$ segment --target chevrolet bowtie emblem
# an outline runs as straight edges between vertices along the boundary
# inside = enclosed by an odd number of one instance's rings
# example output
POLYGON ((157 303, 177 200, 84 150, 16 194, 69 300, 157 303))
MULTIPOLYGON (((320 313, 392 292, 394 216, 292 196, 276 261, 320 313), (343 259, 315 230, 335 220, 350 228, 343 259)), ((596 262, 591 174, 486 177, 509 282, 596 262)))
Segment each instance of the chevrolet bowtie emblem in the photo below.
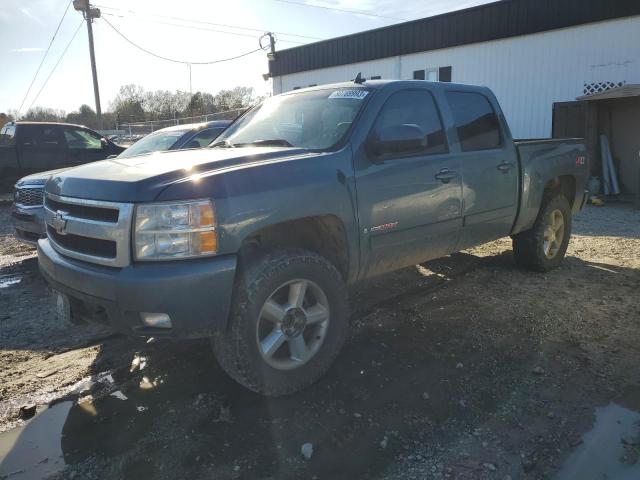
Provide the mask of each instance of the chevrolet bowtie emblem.
POLYGON ((64 216, 68 213, 58 210, 53 215, 51 225, 56 232, 61 235, 66 235, 65 229, 67 224, 67 220, 64 216))

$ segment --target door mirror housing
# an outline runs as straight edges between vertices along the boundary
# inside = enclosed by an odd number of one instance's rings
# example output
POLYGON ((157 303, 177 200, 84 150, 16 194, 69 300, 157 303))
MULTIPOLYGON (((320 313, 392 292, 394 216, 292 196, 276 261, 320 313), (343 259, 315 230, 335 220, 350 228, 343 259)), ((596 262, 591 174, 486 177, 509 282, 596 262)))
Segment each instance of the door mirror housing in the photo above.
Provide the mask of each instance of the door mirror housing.
POLYGON ((400 124, 386 127, 381 130, 378 135, 371 138, 367 145, 369 153, 375 157, 380 157, 389 154, 397 154, 417 152, 423 150, 427 147, 427 137, 420 126, 413 124, 400 124))

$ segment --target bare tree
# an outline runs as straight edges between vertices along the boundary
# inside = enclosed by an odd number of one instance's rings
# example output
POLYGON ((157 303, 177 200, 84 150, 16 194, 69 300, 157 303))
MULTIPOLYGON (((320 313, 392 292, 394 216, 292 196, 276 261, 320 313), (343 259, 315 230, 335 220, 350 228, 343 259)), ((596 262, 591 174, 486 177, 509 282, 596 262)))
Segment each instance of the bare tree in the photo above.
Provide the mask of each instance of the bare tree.
POLYGON ((80 124, 92 128, 98 128, 99 126, 96 112, 88 105, 84 104, 79 107, 78 112, 73 112, 69 113, 66 117, 66 121, 70 123, 80 124))
POLYGON ((10 113, 6 113, 2 112, 0 114, 0 129, 6 123, 14 120, 14 116, 10 113))
POLYGON ((31 121, 59 122, 63 122, 66 116, 65 112, 62 110, 57 110, 55 109, 38 106, 28 110, 24 116, 20 120, 31 121))

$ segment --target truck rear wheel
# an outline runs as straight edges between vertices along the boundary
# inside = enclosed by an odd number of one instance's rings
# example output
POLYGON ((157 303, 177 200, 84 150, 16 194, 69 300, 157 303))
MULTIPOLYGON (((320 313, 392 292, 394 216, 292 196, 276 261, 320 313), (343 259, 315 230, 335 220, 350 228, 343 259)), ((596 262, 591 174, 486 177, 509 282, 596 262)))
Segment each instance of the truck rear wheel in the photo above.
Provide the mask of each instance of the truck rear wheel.
POLYGON ((539 214, 532 228, 526 231, 513 236, 512 241, 514 256, 517 264, 525 269, 541 272, 547 272, 559 266, 565 256, 571 233, 571 209, 567 199, 564 195, 559 193, 545 197, 539 214))
POLYGON ((233 378, 248 389, 269 396, 279 396, 295 392, 309 386, 325 373, 343 346, 348 333, 348 314, 346 290, 342 276, 328 260, 312 252, 290 249, 269 253, 243 267, 234 289, 234 299, 227 329, 213 338, 213 351, 223 369, 233 378))

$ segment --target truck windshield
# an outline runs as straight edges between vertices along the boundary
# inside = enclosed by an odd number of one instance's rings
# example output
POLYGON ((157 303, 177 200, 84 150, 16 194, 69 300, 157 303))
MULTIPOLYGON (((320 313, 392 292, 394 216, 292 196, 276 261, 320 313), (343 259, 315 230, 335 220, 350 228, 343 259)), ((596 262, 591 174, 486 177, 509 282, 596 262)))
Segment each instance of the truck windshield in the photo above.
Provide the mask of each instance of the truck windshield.
POLYGON ((352 88, 326 89, 281 95, 267 99, 229 127, 214 143, 212 147, 234 147, 259 146, 293 147, 317 150, 325 150, 330 149, 341 141, 346 134, 370 91, 365 88, 352 88))
POLYGON ((188 129, 178 129, 180 130, 160 131, 149 134, 141 139, 121 153, 118 157, 121 158, 125 158, 157 151, 162 151, 170 149, 185 133, 189 131, 188 129))

